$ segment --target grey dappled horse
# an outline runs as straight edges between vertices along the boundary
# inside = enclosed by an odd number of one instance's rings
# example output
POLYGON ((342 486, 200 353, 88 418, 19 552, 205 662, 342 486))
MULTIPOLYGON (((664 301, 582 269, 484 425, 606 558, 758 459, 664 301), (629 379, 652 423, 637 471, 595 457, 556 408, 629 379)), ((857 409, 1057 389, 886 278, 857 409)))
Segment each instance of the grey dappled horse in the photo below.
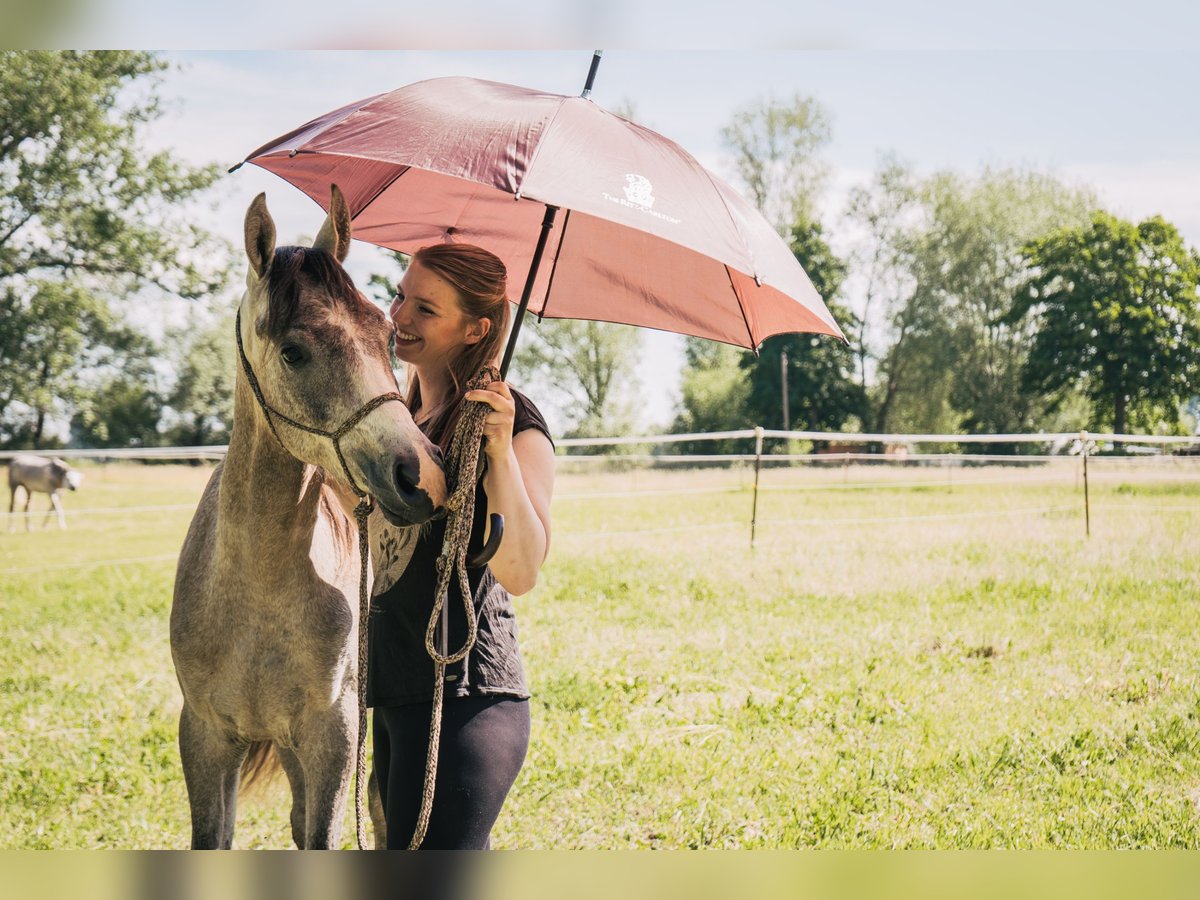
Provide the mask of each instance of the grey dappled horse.
POLYGON ((58 495, 64 486, 72 491, 77 490, 82 481, 83 474, 69 467, 61 458, 52 459, 28 454, 21 454, 12 458, 9 465, 8 482, 10 489, 10 531, 16 528, 15 506, 18 488, 22 488, 26 495, 24 511, 27 531, 31 528, 30 508, 34 491, 49 494, 51 505, 43 522, 43 528, 53 513, 57 512, 60 531, 66 528, 65 516, 58 495))
POLYGON ((377 512, 397 527, 425 522, 445 500, 446 484, 437 454, 399 401, 377 405, 340 438, 340 458, 333 441, 289 424, 283 417, 329 433, 372 406, 370 400, 397 391, 388 353, 389 323, 383 313, 357 293, 341 266, 350 242, 350 214, 340 191, 333 189, 329 214, 312 248, 274 247, 274 225, 261 194, 246 215, 247 290, 239 310, 239 332, 245 358, 237 374, 233 428, 227 455, 206 486, 180 555, 170 622, 171 649, 183 697, 179 742, 191 811, 193 848, 231 847, 239 783, 262 764, 273 745, 292 788, 291 830, 297 847, 338 847, 357 738, 358 577, 360 560, 349 479, 375 498, 377 512), (277 413, 269 422, 260 400, 277 413), (257 379, 259 398, 247 371, 257 379))

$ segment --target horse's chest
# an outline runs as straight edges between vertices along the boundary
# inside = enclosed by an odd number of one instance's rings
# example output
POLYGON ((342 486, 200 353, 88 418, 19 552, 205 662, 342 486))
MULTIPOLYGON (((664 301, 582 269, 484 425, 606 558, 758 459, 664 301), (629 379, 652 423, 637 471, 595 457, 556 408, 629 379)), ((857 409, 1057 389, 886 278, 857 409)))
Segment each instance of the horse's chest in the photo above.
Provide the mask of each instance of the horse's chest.
POLYGON ((257 739, 278 733, 299 717, 334 705, 353 688, 357 660, 356 619, 350 605, 350 598, 327 584, 300 590, 281 590, 275 597, 282 602, 225 607, 219 622, 197 631, 220 644, 193 647, 206 677, 190 679, 192 699, 209 708, 214 716, 246 738, 257 739))

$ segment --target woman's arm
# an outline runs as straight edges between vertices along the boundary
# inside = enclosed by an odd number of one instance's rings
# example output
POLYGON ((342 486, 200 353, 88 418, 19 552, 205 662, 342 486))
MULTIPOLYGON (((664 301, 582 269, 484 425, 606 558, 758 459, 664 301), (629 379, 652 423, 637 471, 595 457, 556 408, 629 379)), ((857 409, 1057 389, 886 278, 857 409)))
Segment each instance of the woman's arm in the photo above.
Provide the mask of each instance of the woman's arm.
POLYGON ((495 577, 510 594, 521 595, 532 589, 550 546, 550 503, 553 486, 555 463, 552 445, 545 435, 534 429, 525 430, 514 437, 512 431, 515 408, 510 391, 503 382, 493 382, 486 390, 467 392, 466 399, 483 401, 493 407, 484 424, 485 448, 488 458, 488 469, 483 482, 488 501, 488 513, 501 513, 505 519, 504 535, 499 548, 489 564, 495 577))

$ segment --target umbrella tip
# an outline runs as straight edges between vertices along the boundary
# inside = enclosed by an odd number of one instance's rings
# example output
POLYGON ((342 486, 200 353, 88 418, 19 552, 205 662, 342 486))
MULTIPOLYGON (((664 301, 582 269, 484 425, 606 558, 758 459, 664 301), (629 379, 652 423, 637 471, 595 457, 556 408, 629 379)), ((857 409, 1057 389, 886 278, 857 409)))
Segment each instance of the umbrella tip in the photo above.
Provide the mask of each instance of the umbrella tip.
POLYGON ((590 67, 586 80, 584 88, 580 96, 584 99, 589 99, 591 94, 594 81, 603 50, 596 50, 594 52, 590 67))
POLYGON ((242 161, 229 168, 226 173, 232 173, 238 170, 244 165, 244 161, 242 161))

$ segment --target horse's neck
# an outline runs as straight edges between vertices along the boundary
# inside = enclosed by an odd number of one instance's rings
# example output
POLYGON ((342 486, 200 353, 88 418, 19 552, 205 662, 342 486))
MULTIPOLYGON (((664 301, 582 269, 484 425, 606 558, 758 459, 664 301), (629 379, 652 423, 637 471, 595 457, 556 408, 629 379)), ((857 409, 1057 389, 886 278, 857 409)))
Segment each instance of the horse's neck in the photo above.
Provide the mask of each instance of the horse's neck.
POLYGON ((232 557, 270 566, 301 553, 307 555, 323 507, 320 501, 325 480, 324 471, 295 458, 282 447, 268 425, 248 386, 239 373, 235 402, 234 425, 222 472, 219 512, 219 541, 232 557))

